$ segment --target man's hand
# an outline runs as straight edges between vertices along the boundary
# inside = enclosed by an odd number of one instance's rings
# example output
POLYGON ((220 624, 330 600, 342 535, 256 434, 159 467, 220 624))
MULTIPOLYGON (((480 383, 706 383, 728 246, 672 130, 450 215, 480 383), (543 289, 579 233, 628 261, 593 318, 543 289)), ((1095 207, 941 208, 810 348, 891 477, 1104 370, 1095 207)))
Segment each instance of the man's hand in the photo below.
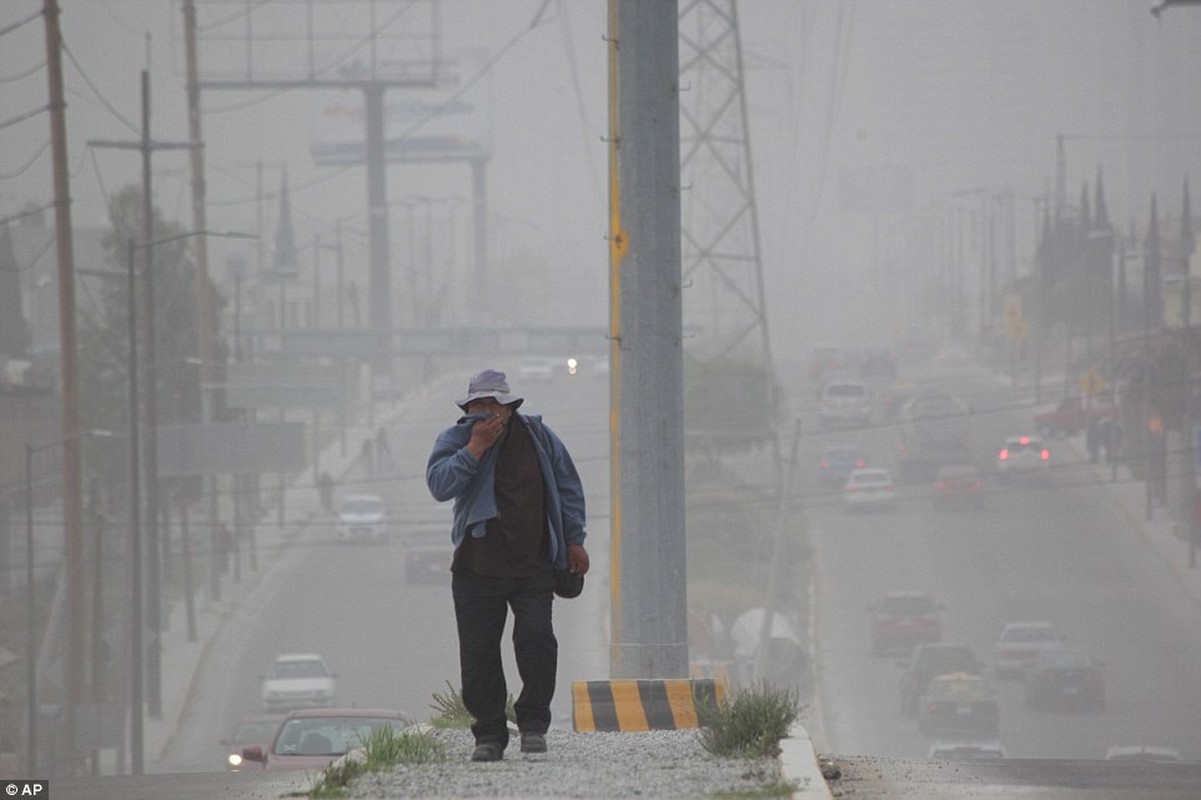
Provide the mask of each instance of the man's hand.
POLYGON ((571 574, 584 575, 588 572, 590 565, 589 556, 583 545, 577 544, 567 544, 567 553, 568 569, 571 574))
POLYGON ((505 429, 506 416, 495 412, 491 416, 473 423, 471 437, 466 447, 478 461, 488 449, 499 440, 505 429))

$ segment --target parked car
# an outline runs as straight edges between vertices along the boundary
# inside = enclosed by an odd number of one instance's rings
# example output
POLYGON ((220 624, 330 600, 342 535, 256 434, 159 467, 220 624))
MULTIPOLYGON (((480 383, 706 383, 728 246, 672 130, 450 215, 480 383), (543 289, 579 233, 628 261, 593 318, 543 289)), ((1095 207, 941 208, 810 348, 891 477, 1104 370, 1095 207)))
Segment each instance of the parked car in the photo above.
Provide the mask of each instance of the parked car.
POLYGON ((387 534, 386 509, 381 496, 373 494, 351 494, 344 498, 338 513, 339 521, 337 530, 340 541, 350 543, 366 543, 383 541, 387 534))
POLYGON ((1026 435, 1010 435, 998 450, 997 461, 997 472, 1002 481, 1027 476, 1036 476, 1045 474, 1050 468, 1051 452, 1038 437, 1026 435))
POLYGON ((839 444, 823 447, 819 457, 818 472, 819 480, 823 486, 831 487, 835 486, 842 487, 850 475, 855 469, 867 466, 868 462, 866 451, 858 445, 852 444, 839 444))
POLYGON ((1027 670, 1034 662, 1042 651, 1053 649, 1058 649, 1064 647, 1064 640, 1050 622, 1039 621, 1009 623, 1004 626, 994 646, 994 676, 999 680, 1011 678, 1024 679, 1027 670))
POLYGON ((1106 681, 1102 663, 1087 653, 1077 649, 1062 648, 1042 651, 1027 671, 1025 687, 1025 699, 1030 708, 1064 708, 1103 711, 1106 706, 1106 681))
POLYGON ((971 740, 967 741, 937 741, 929 747, 928 758, 936 760, 994 760, 1007 758, 1005 751, 999 740, 979 741, 971 740))
POLYGON ((981 674, 981 663, 969 645, 954 643, 928 643, 915 646, 908 660, 899 662, 904 669, 899 682, 900 705, 903 712, 910 716, 916 715, 919 700, 930 680, 939 675, 951 673, 981 674))
POLYGON ((966 465, 941 467, 937 472, 932 489, 932 501, 934 509, 942 509, 954 506, 964 506, 979 509, 984 507, 984 486, 982 476, 976 466, 966 465))
POLYGON ((929 681, 919 700, 917 716, 919 732, 927 735, 958 734, 999 737, 999 705, 995 690, 980 675, 971 673, 950 673, 936 676, 929 681))
POLYGON ((300 710, 291 713, 280 723, 276 735, 268 746, 254 745, 245 747, 242 752, 243 761, 255 764, 267 771, 306 770, 319 771, 353 749, 365 746, 370 737, 379 729, 388 728, 400 732, 414 723, 407 715, 397 710, 374 708, 323 708, 300 710))
POLYGON ((845 511, 874 510, 897 511, 897 500, 894 482, 887 468, 871 467, 853 469, 843 489, 843 506, 845 511))
POLYGON ((276 656, 268 673, 261 677, 261 700, 265 711, 285 711, 301 708, 328 707, 336 704, 336 674, 330 670, 322 657, 315 653, 289 653, 276 656))
POLYGON ((1034 414, 1032 421, 1035 429, 1042 437, 1048 439, 1058 436, 1071 436, 1087 428, 1091 419, 1111 417, 1114 411, 1112 404, 1106 401, 1094 401, 1090 403, 1078 396, 1066 397, 1053 409, 1034 414))
POLYGON ((237 725, 229 738, 221 740, 220 744, 227 750, 226 769, 231 772, 262 770, 262 764, 258 762, 246 762, 242 755, 243 749, 249 746, 258 745, 265 747, 273 740, 281 722, 285 718, 284 714, 275 713, 273 714, 252 714, 244 716, 237 725))
POLYGON ((942 636, 941 612, 944 605, 935 602, 927 593, 918 591, 894 591, 886 594, 866 609, 872 614, 870 632, 873 655, 899 651, 905 651, 917 644, 940 641, 942 636))

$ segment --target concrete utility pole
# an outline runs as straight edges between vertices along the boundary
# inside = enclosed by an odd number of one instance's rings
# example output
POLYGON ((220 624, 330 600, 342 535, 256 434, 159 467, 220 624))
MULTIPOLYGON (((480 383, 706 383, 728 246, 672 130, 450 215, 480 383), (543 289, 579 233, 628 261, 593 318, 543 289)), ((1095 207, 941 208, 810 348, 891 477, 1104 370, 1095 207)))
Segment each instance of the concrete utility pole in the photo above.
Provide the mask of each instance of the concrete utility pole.
POLYGON ((82 564, 82 493, 80 459, 75 295, 74 287, 73 232, 71 213, 61 46, 60 11, 56 0, 43 0, 46 41, 54 192, 56 245, 58 260, 60 363, 62 394, 62 436, 64 440, 63 485, 67 611, 66 669, 66 745, 72 766, 76 751, 77 709, 83 695, 83 656, 82 627, 83 607, 82 564))
POLYGON ((678 72, 678 9, 676 0, 609 0, 609 135, 610 173, 611 381, 612 609, 611 676, 615 678, 680 678, 688 676, 686 599, 681 251, 680 170, 678 72))

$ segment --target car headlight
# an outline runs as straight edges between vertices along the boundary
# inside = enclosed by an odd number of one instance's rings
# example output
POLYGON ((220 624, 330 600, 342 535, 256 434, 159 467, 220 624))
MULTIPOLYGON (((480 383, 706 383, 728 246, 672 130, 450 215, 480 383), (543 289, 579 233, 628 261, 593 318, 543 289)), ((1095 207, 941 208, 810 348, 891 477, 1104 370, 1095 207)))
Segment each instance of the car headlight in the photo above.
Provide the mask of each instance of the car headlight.
POLYGON ((243 761, 243 759, 241 755, 237 753, 231 753, 228 757, 229 764, 234 767, 240 766, 243 761))

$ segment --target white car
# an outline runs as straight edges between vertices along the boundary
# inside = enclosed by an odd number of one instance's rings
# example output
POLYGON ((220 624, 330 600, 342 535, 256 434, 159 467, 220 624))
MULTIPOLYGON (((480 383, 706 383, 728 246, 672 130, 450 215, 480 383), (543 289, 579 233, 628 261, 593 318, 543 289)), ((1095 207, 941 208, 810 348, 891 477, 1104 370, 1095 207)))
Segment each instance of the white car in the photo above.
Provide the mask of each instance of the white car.
POLYGON ((386 512, 384 502, 380 496, 372 494, 353 494, 345 497, 338 513, 339 520, 338 529, 339 540, 345 542, 380 542, 386 537, 386 512))
POLYGON ((937 741, 929 747, 928 758, 935 760, 998 760, 1006 758, 1006 753, 999 740, 986 740, 984 741, 937 741))
POLYGON ((1020 476, 1028 476, 1045 474, 1050 466, 1051 452, 1038 437, 1027 435, 1014 435, 1007 438, 998 452, 997 469, 999 477, 1004 480, 1020 476))
POLYGON ((871 424, 872 404, 868 388, 861 379, 839 377, 830 379, 824 384, 820 395, 819 406, 820 425, 824 429, 835 427, 856 427, 867 426, 871 424))
POLYGON ((522 361, 518 366, 518 377, 521 384, 548 382, 552 380, 561 364, 566 365, 565 361, 561 362, 557 359, 545 358, 531 358, 522 361))
POLYGON ((1181 761, 1181 755, 1178 749, 1162 746, 1132 745, 1114 745, 1107 748, 1105 760, 1118 761, 1128 761, 1148 763, 1173 763, 1181 761))
POLYGON ((336 706, 336 673, 331 671, 322 657, 315 653, 290 653, 277 656, 267 674, 261 678, 261 700, 264 711, 288 711, 303 708, 315 708, 336 706))
POLYGON ((879 467, 857 468, 851 472, 843 489, 843 505, 845 512, 876 509, 890 511, 895 511, 897 507, 895 484, 888 469, 879 467))
POLYGON ((1012 622, 1005 625, 994 646, 994 658, 993 662, 994 674, 997 680, 1024 677, 1028 668, 1034 663, 1040 653, 1049 649, 1061 649, 1064 645, 1064 639, 1049 621, 1031 621, 1029 622, 1012 622))

